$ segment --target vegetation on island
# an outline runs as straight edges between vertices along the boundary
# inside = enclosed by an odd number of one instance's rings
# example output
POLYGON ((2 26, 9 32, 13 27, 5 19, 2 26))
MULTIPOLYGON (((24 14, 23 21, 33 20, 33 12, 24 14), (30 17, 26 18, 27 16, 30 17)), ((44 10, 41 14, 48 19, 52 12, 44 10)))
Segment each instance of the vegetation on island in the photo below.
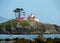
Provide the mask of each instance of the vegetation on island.
POLYGON ((56 34, 54 33, 60 33, 60 26, 59 26, 52 24, 44 24, 40 22, 28 20, 21 21, 17 20, 12 19, 14 20, 10 20, 6 22, 0 24, 0 34, 6 34, 4 33, 9 34, 26 34, 24 33, 29 34, 35 34, 46 33, 50 34, 50 33, 54 34, 52 33, 56 34))

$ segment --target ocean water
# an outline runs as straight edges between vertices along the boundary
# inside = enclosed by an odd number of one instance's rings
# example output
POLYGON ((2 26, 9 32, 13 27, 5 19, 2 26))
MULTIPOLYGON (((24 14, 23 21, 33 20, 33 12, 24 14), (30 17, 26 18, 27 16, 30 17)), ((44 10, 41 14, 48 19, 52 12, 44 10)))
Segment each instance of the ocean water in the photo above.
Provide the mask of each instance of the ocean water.
MULTIPOLYGON (((11 35, 6 34, 8 35, 2 34, 0 34, 0 39, 11 38, 17 38, 15 37, 19 38, 23 38, 33 40, 33 39, 38 37, 38 34, 28 35, 15 35, 9 34, 11 35)), ((60 38, 60 34, 44 34, 44 37, 47 38, 56 38, 54 37, 59 38, 60 38)))

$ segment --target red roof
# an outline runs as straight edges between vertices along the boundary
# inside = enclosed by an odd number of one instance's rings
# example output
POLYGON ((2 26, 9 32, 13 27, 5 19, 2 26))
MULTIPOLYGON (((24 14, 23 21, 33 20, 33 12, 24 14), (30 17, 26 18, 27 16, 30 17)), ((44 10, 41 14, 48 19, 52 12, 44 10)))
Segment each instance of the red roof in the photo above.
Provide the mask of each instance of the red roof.
POLYGON ((16 18, 16 20, 23 20, 23 18, 16 18))

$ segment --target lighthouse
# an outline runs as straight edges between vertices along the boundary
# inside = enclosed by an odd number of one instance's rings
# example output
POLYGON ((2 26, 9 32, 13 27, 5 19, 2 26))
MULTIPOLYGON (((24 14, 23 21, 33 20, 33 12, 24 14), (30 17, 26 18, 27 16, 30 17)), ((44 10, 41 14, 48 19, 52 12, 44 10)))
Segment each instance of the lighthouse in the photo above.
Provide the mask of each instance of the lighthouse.
POLYGON ((35 16, 31 13, 32 14, 28 16, 29 21, 30 20, 34 20, 35 18, 35 16))
POLYGON ((21 11, 25 11, 21 8, 17 8, 14 10, 13 11, 15 14, 15 19, 18 20, 22 20, 24 18, 21 18, 21 11))
POLYGON ((38 20, 31 12, 31 15, 28 16, 28 19, 34 21, 32 20, 39 22, 39 18, 38 20))
POLYGON ((22 21, 22 20, 31 20, 31 21, 36 21, 39 22, 39 19, 37 19, 32 13, 28 16, 28 18, 25 17, 25 13, 23 8, 16 8, 15 10, 12 11, 15 13, 15 20, 19 20, 22 21), (22 14, 23 13, 23 14, 22 14), (23 15, 23 16, 22 16, 23 15))

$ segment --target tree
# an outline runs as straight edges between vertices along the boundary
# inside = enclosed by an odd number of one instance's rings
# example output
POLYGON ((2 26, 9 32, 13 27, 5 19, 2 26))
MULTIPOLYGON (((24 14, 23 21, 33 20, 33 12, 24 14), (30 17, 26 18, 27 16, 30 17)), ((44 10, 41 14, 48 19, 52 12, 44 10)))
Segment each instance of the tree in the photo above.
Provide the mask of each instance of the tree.
POLYGON ((19 12, 19 17, 20 19, 20 14, 22 10, 23 12, 23 8, 17 8, 13 11, 15 12, 15 17, 17 12, 18 14, 19 12))

